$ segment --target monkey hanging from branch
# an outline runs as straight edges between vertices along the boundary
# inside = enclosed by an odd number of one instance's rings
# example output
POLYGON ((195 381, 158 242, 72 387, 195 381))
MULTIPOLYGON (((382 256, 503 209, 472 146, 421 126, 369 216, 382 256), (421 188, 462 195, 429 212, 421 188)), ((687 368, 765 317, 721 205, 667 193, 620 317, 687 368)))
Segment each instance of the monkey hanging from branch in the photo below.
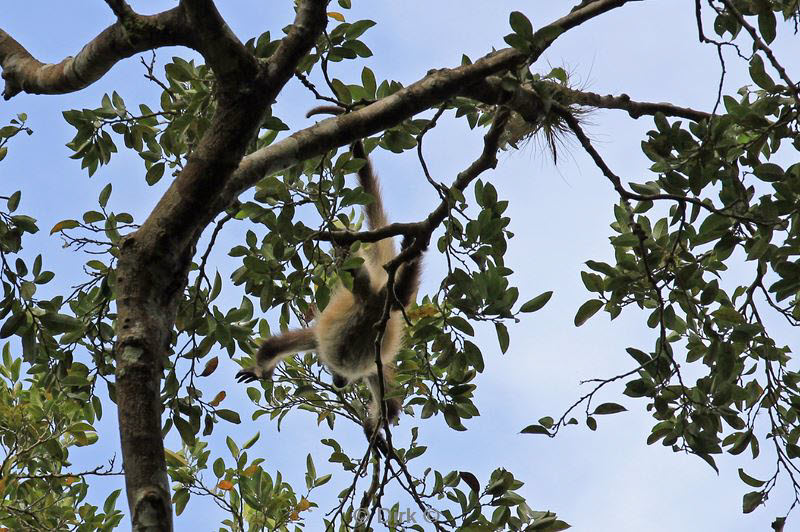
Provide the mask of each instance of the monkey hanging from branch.
MULTIPOLYGON (((364 429, 367 439, 375 441, 376 448, 385 455, 389 450, 380 430, 382 421, 381 388, 376 361, 376 324, 382 317, 387 298, 387 273, 383 267, 397 255, 393 239, 386 238, 358 250, 363 262, 353 273, 352 290, 339 284, 326 307, 308 327, 290 330, 266 339, 257 350, 255 364, 236 373, 237 382, 248 383, 260 379, 270 379, 277 364, 285 357, 301 351, 315 350, 320 361, 331 373, 334 386, 341 388, 362 379, 366 381, 372 398, 364 429)), ((403 309, 409 306, 415 299, 419 284, 421 265, 419 255, 399 267, 394 278, 392 308, 384 330, 380 350, 382 366, 384 395, 394 388, 394 360, 402 345, 404 326, 403 309)), ((373 199, 364 208, 368 229, 375 230, 388 225, 378 180, 362 143, 359 139, 351 145, 352 156, 366 162, 357 172, 359 184, 373 199)), ((395 396, 385 397, 386 417, 389 423, 395 423, 403 403, 395 396)), ((323 113, 340 114, 344 109, 326 106, 313 109, 307 116, 323 113)), ((405 235, 400 248, 405 249, 414 243, 413 239, 405 235)))

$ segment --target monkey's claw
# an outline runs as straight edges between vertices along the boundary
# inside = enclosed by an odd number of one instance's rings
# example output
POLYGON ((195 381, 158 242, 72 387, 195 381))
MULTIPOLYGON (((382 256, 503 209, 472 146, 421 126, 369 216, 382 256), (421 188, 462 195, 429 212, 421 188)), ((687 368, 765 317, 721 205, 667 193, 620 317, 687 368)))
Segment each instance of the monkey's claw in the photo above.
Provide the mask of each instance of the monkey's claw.
POLYGON ((273 371, 264 372, 259 366, 254 366, 249 368, 243 369, 238 372, 235 377, 238 383, 248 383, 263 379, 270 379, 273 371))

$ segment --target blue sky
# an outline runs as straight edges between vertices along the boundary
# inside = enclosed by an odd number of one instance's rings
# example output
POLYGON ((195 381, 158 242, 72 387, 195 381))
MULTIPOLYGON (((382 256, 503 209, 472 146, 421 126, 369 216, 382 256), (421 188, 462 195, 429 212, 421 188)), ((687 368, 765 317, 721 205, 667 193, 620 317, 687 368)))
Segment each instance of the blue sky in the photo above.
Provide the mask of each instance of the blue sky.
MULTIPOLYGON (((404 417, 394 436, 404 442, 410 427, 418 425, 427 453, 412 463, 418 474, 425 466, 473 471, 483 482, 495 467, 506 467, 527 484, 520 490, 532 508, 554 510, 577 530, 724 531, 763 530, 788 507, 788 492, 775 492, 767 505, 744 517, 741 513, 741 496, 746 490, 735 472, 739 466, 758 478, 773 465, 767 456, 753 466, 744 457, 719 457, 719 476, 700 459, 644 443, 652 424, 643 402, 621 397, 622 385, 610 386, 600 400, 621 402, 630 411, 600 420, 596 433, 581 425, 563 431, 556 440, 518 434, 520 429, 546 415, 558 415, 584 392, 579 380, 619 374, 633 367, 625 347, 651 348, 655 334, 644 325, 646 316, 631 308, 613 322, 600 313, 579 329, 571 323, 576 309, 589 297, 578 275, 585 260, 610 260, 613 255, 607 240, 615 196, 611 187, 574 142, 567 144, 556 167, 534 143, 517 152, 505 152, 497 169, 487 176, 510 203, 513 238, 507 258, 523 301, 549 289, 555 292, 550 304, 511 328, 511 348, 501 356, 493 331, 478 328, 487 368, 478 380, 477 405, 483 416, 467 421, 467 433, 450 431, 441 417, 422 420, 404 417)), ((41 232, 27 242, 26 254, 42 253, 61 287, 78 282, 85 257, 63 247, 47 230, 60 220, 75 217, 95 203, 98 192, 109 181, 115 186, 109 206, 144 219, 168 180, 147 188, 139 157, 122 152, 89 180, 64 146, 74 132, 60 115, 64 109, 98 106, 103 93, 117 90, 129 104, 154 101, 159 93, 143 79, 138 57, 120 63, 104 79, 79 93, 62 96, 20 96, 0 104, 0 123, 25 111, 35 135, 16 139, 0 169, 1 194, 23 189, 21 210, 38 218, 41 232)), ((533 67, 538 71, 564 65, 578 86, 601 94, 625 92, 636 100, 665 101, 709 111, 714 106, 719 70, 715 49, 698 44, 692 0, 648 0, 617 10, 564 35, 533 67)), ((356 0, 347 20, 369 18, 379 23, 363 38, 376 55, 365 62, 379 79, 390 78, 408 85, 430 69, 459 65, 463 52, 474 59, 504 44, 510 10, 523 10, 537 28, 567 12, 573 2, 481 2, 472 0, 383 2, 356 0)), ((211 447, 225 456, 224 434, 234 434, 240 442, 260 430, 262 437, 252 450, 265 456, 270 473, 277 469, 301 490, 307 451, 314 455, 318 474, 335 473, 333 481, 315 499, 325 512, 333 506, 335 495, 351 481, 328 458, 319 440, 332 435, 302 411, 288 416, 280 433, 265 417, 236 426, 219 424, 211 447)), ((4 5, 0 25, 40 60, 55 62, 73 53, 114 19, 103 2, 82 3, 33 1, 4 5)), ((647 161, 638 145, 652 123, 647 117, 635 121, 622 112, 597 111, 588 117, 587 129, 611 168, 626 180, 643 181, 649 178, 647 161)), ((375 152, 390 216, 397 221, 419 220, 437 204, 411 153, 400 157, 375 152)), ((425 148, 434 178, 448 182, 476 156, 481 132, 470 132, 460 123, 445 123, 426 138, 425 148)), ((290 0, 217 2, 232 29, 244 40, 269 30, 275 35, 293 18, 290 0)), ((225 388, 227 408, 249 409, 244 390, 232 381, 238 366, 221 353, 220 368, 208 381, 210 395, 225 388)), ((274 112, 295 128, 311 124, 301 116, 314 103, 295 82, 278 100, 274 112)), ((224 516, 209 500, 193 499, 175 528, 206 530, 224 516)), ((76 463, 95 465, 98 456, 118 454, 115 413, 109 408, 99 427, 106 430, 102 445, 74 455, 76 463)), ((434 250, 427 255, 423 291, 435 289, 446 265, 434 250)), ((364 446, 359 428, 338 423, 333 435, 354 454, 364 446)), ((746 65, 729 56, 726 90, 731 92, 748 82, 746 65)), ((93 496, 102 501, 108 491, 123 486, 120 478, 98 480, 93 496)), ((168 1, 132 1, 139 12, 155 12, 176 4, 168 1)), ((791 72, 800 66, 787 52, 790 44, 779 39, 776 47, 791 72)), ((214 265, 226 279, 235 266, 220 253, 214 265)), ((334 64, 336 77, 358 79, 358 71, 334 64)), ((185 50, 159 50, 159 65, 174 55, 191 56, 185 50)), ((793 347, 797 341, 787 330, 778 328, 775 337, 793 347)), ((220 251, 236 237, 235 230, 223 234, 220 251)), ((233 288, 225 296, 236 305, 242 294, 233 288)), ((309 516, 309 531, 323 512, 309 516)))

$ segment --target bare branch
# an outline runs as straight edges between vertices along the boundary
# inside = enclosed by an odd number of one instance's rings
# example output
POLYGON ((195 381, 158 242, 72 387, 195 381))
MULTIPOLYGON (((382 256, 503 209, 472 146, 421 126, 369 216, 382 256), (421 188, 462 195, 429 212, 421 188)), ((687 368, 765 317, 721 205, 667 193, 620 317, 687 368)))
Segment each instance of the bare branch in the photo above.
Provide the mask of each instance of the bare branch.
MULTIPOLYGON (((19 43, 0 28, 0 66, 3 70, 2 77, 5 81, 3 97, 7 100, 21 92, 36 94, 60 94, 72 92, 85 88, 99 79, 119 61, 140 52, 164 46, 179 45, 190 45, 190 35, 179 7, 151 16, 136 15, 133 11, 124 13, 125 22, 118 21, 104 30, 80 50, 75 57, 68 57, 56 64, 45 64, 36 59, 19 43)), ((114 12, 120 3, 112 1, 114 12)))
POLYGON ((753 40, 755 48, 763 51, 772 65, 786 84, 791 92, 797 106, 800 107, 800 91, 797 84, 791 79, 785 69, 780 63, 769 46, 760 38, 758 33, 754 27, 748 23, 742 14, 730 0, 721 0, 726 7, 734 16, 740 25, 745 28, 753 40))
POLYGON ((632 118, 636 119, 646 115, 652 116, 659 112, 667 116, 679 117, 698 122, 711 117, 710 113, 663 102, 644 102, 632 100, 627 94, 613 95, 600 95, 592 92, 563 88, 570 96, 570 100, 579 104, 597 108, 626 110, 632 118))
MULTIPOLYGON (((654 115, 659 112, 665 115, 684 118, 698 122, 711 117, 710 113, 668 103, 659 103, 634 101, 626 93, 618 96, 610 95, 601 95, 591 92, 572 89, 559 84, 549 83, 555 91, 567 94, 567 100, 582 105, 597 108, 625 110, 633 118, 639 118, 646 115, 654 115)), ((462 90, 462 94, 487 104, 495 105, 499 104, 506 105, 518 112, 530 122, 535 123, 538 116, 544 109, 539 95, 529 87, 519 86, 512 90, 505 88, 500 78, 496 77, 491 77, 468 86, 462 90)))
POLYGON ((637 2, 643 0, 585 0, 572 8, 569 14, 549 25, 550 26, 559 26, 565 31, 581 24, 601 14, 619 7, 630 2, 637 2))

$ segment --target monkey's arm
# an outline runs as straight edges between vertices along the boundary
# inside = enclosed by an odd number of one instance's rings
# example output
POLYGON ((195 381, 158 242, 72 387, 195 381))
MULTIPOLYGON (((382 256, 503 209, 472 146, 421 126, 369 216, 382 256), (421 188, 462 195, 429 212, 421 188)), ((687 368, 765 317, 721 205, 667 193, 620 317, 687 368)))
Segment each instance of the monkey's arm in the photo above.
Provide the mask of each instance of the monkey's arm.
POLYGON ((256 365, 243 369, 236 374, 237 382, 246 383, 261 379, 269 379, 280 360, 291 354, 301 351, 316 349, 317 345, 313 326, 300 329, 290 330, 278 335, 266 339, 259 348, 256 355, 256 365))

